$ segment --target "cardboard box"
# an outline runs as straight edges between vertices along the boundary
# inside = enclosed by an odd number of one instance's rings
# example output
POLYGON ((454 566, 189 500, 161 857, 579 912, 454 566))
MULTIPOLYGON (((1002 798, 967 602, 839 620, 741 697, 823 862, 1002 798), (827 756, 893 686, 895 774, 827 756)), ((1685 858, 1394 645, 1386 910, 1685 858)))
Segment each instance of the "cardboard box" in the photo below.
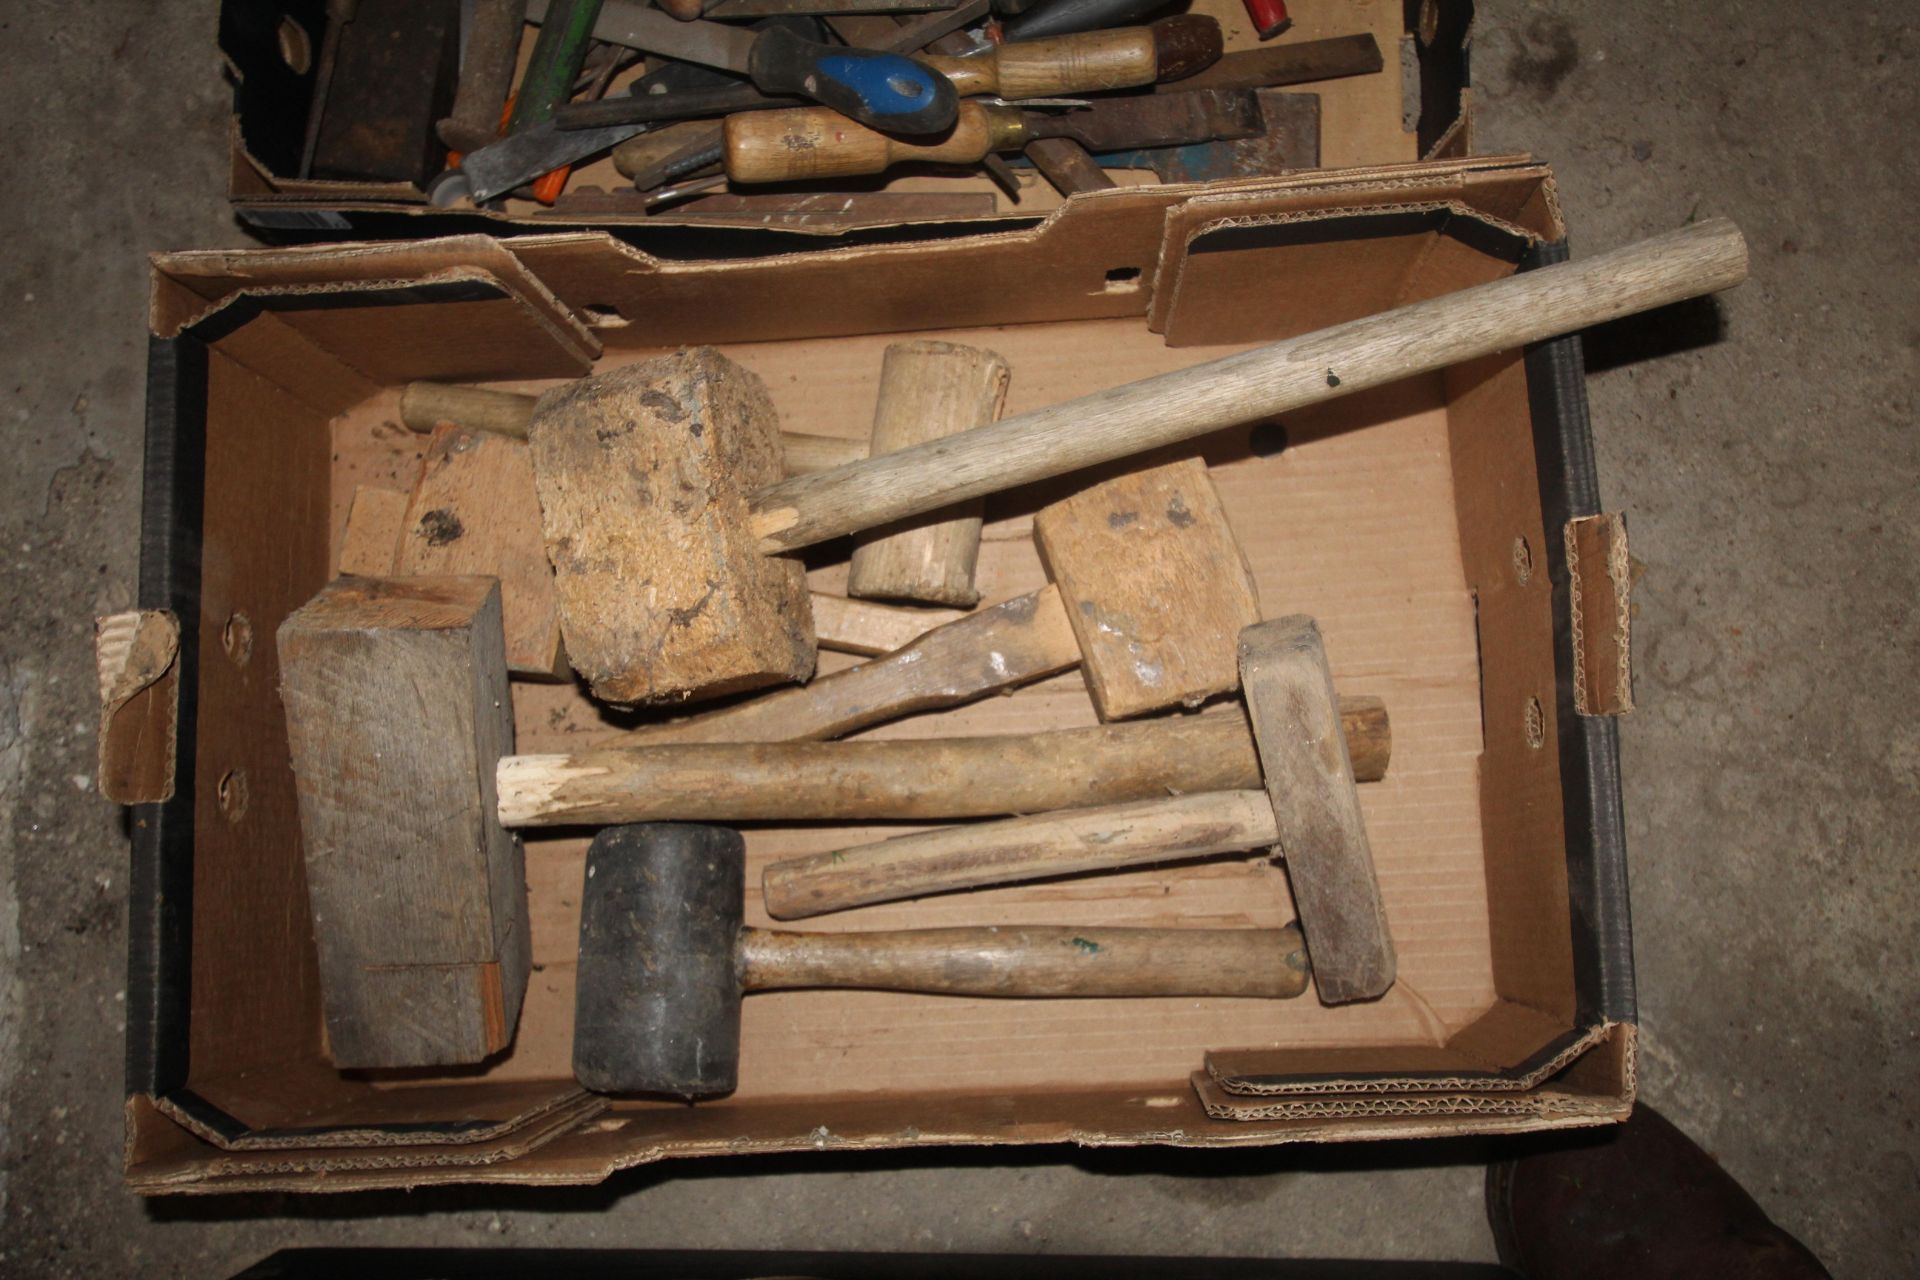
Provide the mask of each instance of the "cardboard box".
MULTIPOLYGON (((357 1188, 455 1181, 592 1182, 618 1168, 677 1155, 998 1143, 1239 1145, 1530 1130, 1619 1120, 1633 1100, 1633 989, 1613 721, 1575 711, 1623 706, 1623 543, 1598 504, 1576 340, 1490 358, 1207 439, 1201 445, 1269 614, 1316 614, 1342 690, 1385 697, 1395 740, 1387 780, 1362 789, 1401 975, 1384 1001, 1333 1009, 1305 1000, 998 1001, 867 992, 771 992, 746 999, 740 1090, 695 1108, 584 1095, 569 1076, 573 965, 584 839, 531 832, 526 846, 535 968, 512 1049, 483 1068, 399 1077, 337 1072, 326 1059, 273 637, 280 620, 328 581, 355 485, 403 485, 426 442, 397 425, 398 387, 420 377, 532 389, 682 344, 713 343, 766 378, 787 429, 858 437, 867 432, 883 346, 906 333, 995 347, 1012 362, 1009 414, 1552 261, 1564 252, 1551 174, 1518 157, 1320 173, 1208 189, 1136 188, 1066 205, 1041 225, 953 239, 724 261, 667 262, 600 232, 180 254, 155 259, 141 607, 181 618, 171 734, 150 709, 114 756, 125 778, 167 777, 134 812, 126 1177, 139 1192, 357 1188)), ((1292 917, 1283 872, 1251 855, 881 905, 816 923, 848 929, 1002 922, 1278 927, 1292 917)), ((1018 732, 1093 722, 1083 678, 1074 672, 1005 697, 872 730, 875 736, 1018 732)), ((978 579, 989 602, 1041 585, 1030 514, 1070 479, 991 499, 978 579)), ((515 687, 519 751, 559 750, 591 739, 600 714, 572 684, 515 687)), ((760 923, 757 870, 773 857, 879 838, 882 828, 751 829, 748 922, 760 923)), ((843 584, 844 560, 814 557, 816 588, 843 584)))
MULTIPOLYGON (((899 226, 825 215, 775 232, 731 218, 671 206, 655 214, 578 214, 510 198, 500 210, 444 210, 430 207, 422 190, 412 184, 313 180, 297 177, 307 112, 325 32, 324 7, 313 0, 225 0, 218 39, 234 89, 228 194, 241 217, 264 234, 308 235, 346 230, 374 236, 419 236, 467 229, 499 234, 587 225, 617 227, 634 243, 672 253, 738 253, 752 241, 799 242, 822 236, 903 234, 899 226), (704 228, 707 235, 689 240, 687 228, 704 228)), ((1473 10, 1471 0, 1299 0, 1288 7, 1294 23, 1276 42, 1286 44, 1364 33, 1373 35, 1381 51, 1383 69, 1370 75, 1287 86, 1320 97, 1320 166, 1353 167, 1468 155, 1471 149, 1468 42, 1473 10)), ((1036 176, 1015 205, 978 171, 897 172, 876 187, 867 179, 852 185, 861 190, 968 193, 995 201, 992 217, 917 223, 912 234, 947 234, 968 225, 1036 222, 1058 206, 1061 197, 1036 176)), ((1189 10, 1219 18, 1229 50, 1261 47, 1240 0, 1196 0, 1189 10)), ((568 190, 631 188, 604 155, 574 168, 568 190)), ((1157 182, 1150 171, 1114 171, 1124 185, 1157 182)), ((611 92, 620 93, 637 69, 618 77, 611 92)), ((523 64, 534 40, 531 26, 522 46, 523 64)))

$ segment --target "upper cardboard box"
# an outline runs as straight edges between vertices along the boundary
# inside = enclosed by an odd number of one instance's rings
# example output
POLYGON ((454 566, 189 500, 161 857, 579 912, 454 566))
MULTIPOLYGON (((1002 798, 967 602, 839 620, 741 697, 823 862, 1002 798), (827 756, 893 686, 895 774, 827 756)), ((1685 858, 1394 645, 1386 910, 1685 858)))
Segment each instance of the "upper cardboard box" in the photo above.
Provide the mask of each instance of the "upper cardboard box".
MULTIPOLYGON (((299 177, 308 114, 326 31, 325 7, 316 0, 225 0, 219 40, 234 86, 229 195, 241 217, 263 232, 295 235, 331 232, 414 236, 480 228, 495 234, 589 226, 617 227, 631 241, 684 257, 736 252, 743 243, 811 236, 886 238, 951 234, 986 223, 1041 219, 1061 203, 1059 195, 1030 169, 1023 170, 1018 204, 976 170, 917 167, 881 179, 859 179, 815 186, 970 197, 970 211, 852 211, 831 207, 770 226, 761 214, 704 210, 692 201, 651 214, 617 211, 591 193, 632 187, 605 155, 574 168, 562 204, 548 208, 530 199, 508 198, 499 209, 434 209, 421 188, 410 182, 333 181, 299 177)), ((1471 0, 1298 0, 1289 6, 1294 25, 1271 43, 1282 45, 1357 34, 1371 35, 1381 52, 1381 69, 1371 74, 1291 85, 1286 92, 1314 95, 1319 108, 1318 167, 1332 168, 1383 165, 1471 153, 1467 46, 1472 14, 1471 0)), ((1229 50, 1260 47, 1239 0, 1195 0, 1190 11, 1219 18, 1229 50)), ((1159 182, 1148 170, 1112 170, 1122 187, 1159 182)))

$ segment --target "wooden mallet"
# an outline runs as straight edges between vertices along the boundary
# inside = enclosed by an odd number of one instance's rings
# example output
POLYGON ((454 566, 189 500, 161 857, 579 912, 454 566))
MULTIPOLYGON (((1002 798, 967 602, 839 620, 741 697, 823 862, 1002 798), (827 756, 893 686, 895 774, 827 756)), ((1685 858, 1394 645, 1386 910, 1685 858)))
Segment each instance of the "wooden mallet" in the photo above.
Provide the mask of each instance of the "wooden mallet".
POLYGON ((608 827, 589 846, 582 901, 573 1058, 575 1077, 597 1092, 660 1094, 692 1099, 728 1094, 737 1084, 741 995, 758 989, 861 988, 998 997, 1295 997, 1303 992, 1309 973, 1298 930, 1007 926, 850 933, 797 933, 744 928, 744 842, 733 829, 685 823, 608 827))
POLYGON ((813 669, 814 640, 802 567, 783 553, 1018 486, 1057 476, 1737 284, 1747 273, 1745 241, 1731 222, 1713 218, 1614 252, 1517 275, 1094 394, 828 471, 782 479, 778 431, 769 397, 754 377, 709 349, 640 363, 551 390, 538 403, 530 429, 548 546, 559 579, 568 653, 599 696, 621 702, 669 702, 805 678, 813 669))
POLYGON ((1238 643, 1242 685, 1260 757, 1264 787, 1182 795, 1115 806, 1084 808, 935 831, 771 864, 763 875, 763 901, 774 918, 787 919, 943 891, 1139 865, 1268 846, 1283 854, 1321 997, 1327 1004, 1378 997, 1393 983, 1395 962, 1340 715, 1318 628, 1309 617, 1293 616, 1247 627, 1238 643))

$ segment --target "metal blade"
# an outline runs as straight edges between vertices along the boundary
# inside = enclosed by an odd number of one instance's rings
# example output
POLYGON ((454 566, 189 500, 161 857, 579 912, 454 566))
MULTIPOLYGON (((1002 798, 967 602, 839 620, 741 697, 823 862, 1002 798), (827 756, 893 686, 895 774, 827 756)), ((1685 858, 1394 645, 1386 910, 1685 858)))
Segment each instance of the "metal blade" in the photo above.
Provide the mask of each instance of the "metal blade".
POLYGON ((1033 114, 1022 115, 1035 137, 1065 137, 1074 139, 1093 152, 1180 145, 1217 140, 1253 137, 1265 130, 1256 95, 1245 90, 1210 90, 1185 93, 1145 95, 1094 101, 1088 108, 1057 116, 1033 114))
MULTIPOLYGON (((718 23, 700 21, 684 22, 632 0, 605 0, 593 30, 595 39, 718 68, 746 72, 753 43, 759 36, 754 32, 718 23)), ((528 0, 528 21, 540 22, 544 17, 548 0, 528 0)))

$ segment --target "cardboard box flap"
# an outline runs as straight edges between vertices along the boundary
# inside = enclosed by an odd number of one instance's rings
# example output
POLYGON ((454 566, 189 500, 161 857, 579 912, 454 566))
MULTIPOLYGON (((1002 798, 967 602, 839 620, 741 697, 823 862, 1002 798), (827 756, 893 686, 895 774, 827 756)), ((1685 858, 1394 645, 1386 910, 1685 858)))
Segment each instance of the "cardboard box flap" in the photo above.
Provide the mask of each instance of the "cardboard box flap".
POLYGON ((1261 209, 1265 201, 1243 200, 1229 213, 1203 198, 1171 215, 1150 318, 1172 347, 1212 344, 1230 340, 1276 340, 1510 275, 1535 234, 1456 200, 1385 204, 1336 210, 1261 209), (1285 293, 1293 303, 1283 310, 1261 302, 1285 293))
POLYGON ((175 1154, 130 1164, 126 1174, 129 1187, 138 1193, 231 1193, 256 1189, 345 1191, 361 1186, 406 1187, 432 1181, 465 1181, 470 1171, 520 1159, 601 1114, 608 1106, 604 1099, 577 1091, 562 1103, 531 1117, 527 1123, 474 1140, 353 1147, 282 1146, 232 1151, 193 1141, 175 1154))
POLYGON ((225 1151, 245 1151, 412 1146, 456 1146, 494 1141, 561 1111, 570 1112, 582 1098, 591 1097, 570 1080, 500 1083, 481 1090, 446 1084, 413 1088, 375 1089, 362 1085, 333 1094, 330 1105, 303 1116, 299 1123, 253 1128, 197 1090, 181 1090, 154 1100, 155 1107, 203 1140, 225 1151))
POLYGON ((1567 1028, 1522 1005, 1501 1000, 1442 1045, 1375 1047, 1309 1047, 1292 1049, 1218 1050, 1206 1054, 1206 1072, 1227 1093, 1250 1096, 1483 1091, 1506 1092, 1535 1088, 1608 1034, 1604 1027, 1567 1028))
MULTIPOLYGON (((1528 1122, 1518 1127, 1528 1130, 1574 1125, 1597 1125, 1623 1120, 1631 1109, 1631 1099, 1546 1087, 1512 1094, 1452 1092, 1321 1097, 1247 1097, 1227 1092, 1204 1071, 1194 1073, 1193 1086, 1209 1119, 1228 1121, 1290 1121, 1351 1122, 1358 1119, 1437 1118, 1473 1119, 1471 1126, 1461 1124, 1457 1132, 1487 1133, 1496 1130, 1480 1121, 1487 1116, 1504 1116, 1528 1122)), ((1381 1138, 1406 1136, 1390 1128, 1375 1127, 1367 1136, 1381 1138)))
POLYGON ((1573 694, 1576 711, 1582 715, 1618 715, 1633 710, 1631 663, 1631 572, 1624 516, 1614 512, 1572 519, 1564 526, 1574 662, 1573 694))
POLYGON ((100 718, 98 752, 98 783, 102 795, 115 803, 126 805, 164 802, 174 793, 179 711, 179 675, 180 631, 178 619, 168 610, 136 610, 96 619, 96 661, 99 683, 100 718))

